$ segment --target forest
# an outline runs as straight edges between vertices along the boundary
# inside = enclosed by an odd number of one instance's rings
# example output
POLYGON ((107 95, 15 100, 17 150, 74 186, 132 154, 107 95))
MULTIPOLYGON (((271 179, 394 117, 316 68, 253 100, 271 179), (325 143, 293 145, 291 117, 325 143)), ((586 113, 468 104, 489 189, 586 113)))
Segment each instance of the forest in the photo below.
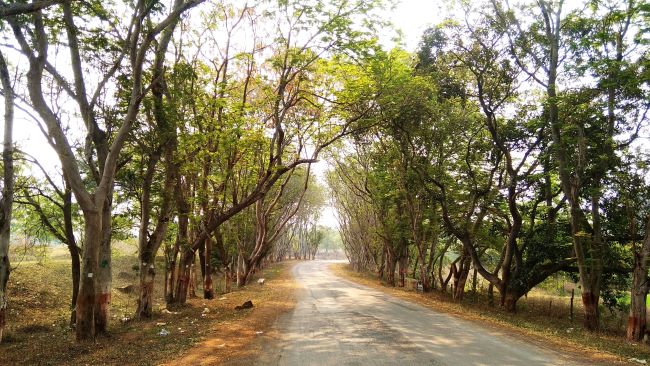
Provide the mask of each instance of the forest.
POLYGON ((11 324, 13 273, 21 246, 63 246, 69 253, 66 262, 69 329, 80 343, 110 332, 116 241, 136 242, 137 306, 130 310, 136 322, 153 318, 157 300, 170 309, 182 309, 198 282, 207 301, 220 295, 213 282, 223 277, 225 289, 246 287, 255 272, 286 258, 313 260, 322 242, 334 249, 337 235, 354 271, 369 272, 391 286, 404 287, 412 277, 423 291, 448 293, 460 303, 479 278, 488 304, 516 314, 520 300, 547 280, 561 276, 575 283, 584 328, 598 333, 605 310, 625 312, 627 340, 642 341, 645 337, 650 250, 650 4, 637 0, 447 1, 444 21, 430 24, 412 51, 397 44, 388 48, 385 39, 391 36, 390 0, 264 0, 248 3, 224 0, 24 0, 0 2, 0 74, 4 115, 0 217, 0 337, 11 324), (19 130, 42 135, 43 146, 26 148, 14 139, 19 130), (319 224, 325 206, 335 211, 338 233, 319 224))

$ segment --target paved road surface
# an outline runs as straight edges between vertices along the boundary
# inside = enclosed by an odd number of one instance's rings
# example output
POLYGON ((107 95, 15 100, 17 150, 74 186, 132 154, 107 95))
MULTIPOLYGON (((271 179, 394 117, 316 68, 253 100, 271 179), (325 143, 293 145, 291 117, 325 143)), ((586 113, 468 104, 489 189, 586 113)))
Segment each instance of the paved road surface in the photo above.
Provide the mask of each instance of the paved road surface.
POLYGON ((493 330, 479 327, 475 324, 455 318, 336 277, 327 267, 332 262, 320 261, 309 261, 297 264, 294 268, 294 276, 304 288, 299 295, 295 310, 281 318, 277 325, 283 338, 266 346, 256 364, 297 366, 310 365, 437 365, 469 366, 492 365, 504 366, 515 365, 533 366, 542 365, 576 365, 575 361, 570 361, 550 350, 540 348, 493 330))

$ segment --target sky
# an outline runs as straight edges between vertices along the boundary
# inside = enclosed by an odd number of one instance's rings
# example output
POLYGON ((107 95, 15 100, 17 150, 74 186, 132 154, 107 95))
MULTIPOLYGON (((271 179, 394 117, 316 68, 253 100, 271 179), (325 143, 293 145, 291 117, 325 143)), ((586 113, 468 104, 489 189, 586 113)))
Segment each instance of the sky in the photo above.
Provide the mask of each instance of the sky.
MULTIPOLYGON (((398 2, 393 2, 392 9, 383 10, 383 17, 393 23, 396 29, 402 32, 401 46, 410 51, 415 51, 422 33, 429 25, 439 22, 441 18, 443 2, 439 0, 405 0, 398 2)), ((38 159, 41 164, 53 173, 59 171, 60 163, 57 156, 49 145, 34 121, 29 115, 17 109, 15 116, 14 139, 22 150, 38 159)), ((338 227, 335 211, 331 206, 327 205, 321 211, 319 224, 334 228, 338 227)), ((378 35, 383 45, 387 48, 395 47, 395 32, 387 31, 378 35)), ((318 179, 325 185, 324 176, 328 168, 327 162, 322 160, 313 167, 318 179)), ((11 53, 8 57, 11 64, 11 53)))

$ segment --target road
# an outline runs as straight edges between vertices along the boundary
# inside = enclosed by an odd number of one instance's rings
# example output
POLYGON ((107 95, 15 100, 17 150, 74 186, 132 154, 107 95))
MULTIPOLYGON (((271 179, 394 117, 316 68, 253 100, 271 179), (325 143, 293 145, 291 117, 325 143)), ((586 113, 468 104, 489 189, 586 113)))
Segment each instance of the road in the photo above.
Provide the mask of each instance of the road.
POLYGON ((514 338, 501 332, 481 327, 474 323, 466 321, 396 298, 373 289, 344 280, 334 275, 328 268, 331 262, 323 261, 309 261, 297 264, 293 270, 295 278, 304 288, 298 295, 297 303, 294 310, 280 319, 276 325, 282 338, 267 344, 256 364, 264 366, 274 365, 283 366, 324 365, 350 366, 355 365, 454 365, 471 366, 494 365, 504 366, 569 365, 581 365, 557 353, 514 338))

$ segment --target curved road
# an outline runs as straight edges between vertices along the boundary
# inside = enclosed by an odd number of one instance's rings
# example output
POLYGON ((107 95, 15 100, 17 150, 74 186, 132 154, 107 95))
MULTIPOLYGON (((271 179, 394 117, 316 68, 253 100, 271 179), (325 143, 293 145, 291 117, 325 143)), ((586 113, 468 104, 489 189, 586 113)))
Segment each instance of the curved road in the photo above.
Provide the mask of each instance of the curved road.
POLYGON ((411 303, 337 277, 327 268, 331 261, 309 261, 297 264, 293 270, 295 278, 304 288, 300 293, 294 310, 280 319, 276 326, 283 338, 265 345, 257 364, 297 366, 308 365, 456 365, 471 366, 494 365, 504 366, 571 365, 578 364, 557 353, 514 338, 508 335, 411 303))

